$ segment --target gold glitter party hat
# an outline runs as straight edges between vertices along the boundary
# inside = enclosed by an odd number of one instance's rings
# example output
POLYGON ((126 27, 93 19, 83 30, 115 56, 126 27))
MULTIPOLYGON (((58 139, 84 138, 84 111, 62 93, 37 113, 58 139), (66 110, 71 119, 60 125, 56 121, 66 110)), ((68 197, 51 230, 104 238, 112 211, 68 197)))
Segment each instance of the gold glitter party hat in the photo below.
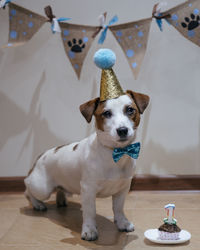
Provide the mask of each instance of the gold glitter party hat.
POLYGON ((116 98, 120 96, 125 94, 122 89, 118 80, 112 68, 116 60, 116 57, 113 51, 109 49, 100 49, 95 53, 94 57, 94 61, 97 66, 102 69, 101 79, 100 94, 100 101, 104 101, 110 99, 116 98))

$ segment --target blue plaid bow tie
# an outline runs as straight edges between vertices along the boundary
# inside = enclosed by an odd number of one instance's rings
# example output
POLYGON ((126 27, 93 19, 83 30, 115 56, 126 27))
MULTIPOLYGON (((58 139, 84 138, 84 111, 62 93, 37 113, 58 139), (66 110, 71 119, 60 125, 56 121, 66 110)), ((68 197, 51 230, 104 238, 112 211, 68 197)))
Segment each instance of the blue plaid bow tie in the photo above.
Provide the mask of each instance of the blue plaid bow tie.
POLYGON ((113 153, 113 159, 115 162, 119 161, 121 157, 125 154, 126 154, 135 159, 137 159, 139 155, 140 149, 140 142, 136 142, 138 143, 131 144, 123 148, 114 148, 113 153))

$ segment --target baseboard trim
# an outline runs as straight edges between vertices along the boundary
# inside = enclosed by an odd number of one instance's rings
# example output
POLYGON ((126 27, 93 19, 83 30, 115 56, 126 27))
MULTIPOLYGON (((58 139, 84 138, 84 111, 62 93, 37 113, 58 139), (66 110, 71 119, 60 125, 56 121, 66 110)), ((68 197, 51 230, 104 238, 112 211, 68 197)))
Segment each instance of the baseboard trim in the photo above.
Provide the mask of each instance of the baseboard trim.
POLYGON ((25 177, 0 177, 0 192, 24 192, 25 190, 25 186, 24 181, 25 177))
MULTIPOLYGON (((131 190, 147 190, 156 190, 154 191, 166 190, 170 191, 175 190, 200 190, 200 175, 177 175, 163 176, 141 175, 136 175, 133 179, 131 186, 131 190)), ((24 180, 25 177, 0 177, 0 192, 24 192, 25 189, 24 180)))
POLYGON ((133 178, 131 186, 131 190, 170 190, 200 190, 200 175, 172 175, 164 176, 166 175, 161 176, 145 175, 137 175, 133 178))

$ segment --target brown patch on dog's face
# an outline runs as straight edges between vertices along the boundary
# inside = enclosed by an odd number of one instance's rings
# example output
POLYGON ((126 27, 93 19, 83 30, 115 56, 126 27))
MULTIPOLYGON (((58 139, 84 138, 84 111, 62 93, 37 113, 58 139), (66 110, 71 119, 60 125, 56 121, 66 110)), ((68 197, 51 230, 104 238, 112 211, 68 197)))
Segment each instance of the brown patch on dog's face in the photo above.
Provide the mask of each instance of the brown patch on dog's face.
POLYGON ((97 129, 102 130, 100 131, 104 131, 104 124, 105 118, 104 111, 105 105, 105 101, 101 102, 100 102, 94 114, 96 121, 96 125, 97 129))
POLYGON ((129 90, 126 91, 126 92, 128 95, 129 96, 133 99, 141 115, 142 113, 143 115, 144 110, 145 110, 149 103, 150 98, 147 95, 139 93, 129 90))
POLYGON ((128 116, 128 118, 132 120, 134 124, 134 129, 135 129, 139 126, 140 120, 140 113, 137 107, 137 106, 134 101, 133 101, 131 105, 129 105, 125 106, 123 111, 126 116, 128 116))
POLYGON ((149 96, 148 96, 144 94, 139 93, 131 91, 132 90, 127 90, 126 92, 127 94, 133 101, 132 105, 131 105, 134 110, 135 110, 132 115, 132 119, 134 122, 134 129, 138 127, 140 122, 140 114, 143 114, 144 111, 148 105, 149 101, 149 96))

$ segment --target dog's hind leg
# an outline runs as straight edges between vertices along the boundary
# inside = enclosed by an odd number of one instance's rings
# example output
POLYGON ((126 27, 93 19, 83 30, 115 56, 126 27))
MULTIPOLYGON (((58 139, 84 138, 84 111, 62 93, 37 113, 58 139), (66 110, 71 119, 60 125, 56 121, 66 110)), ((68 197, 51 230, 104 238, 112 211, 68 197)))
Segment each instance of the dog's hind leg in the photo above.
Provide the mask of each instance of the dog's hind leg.
POLYGON ((33 206, 33 207, 35 210, 44 211, 47 209, 45 205, 42 201, 48 200, 51 194, 55 189, 55 185, 52 179, 48 176, 44 170, 39 169, 35 169, 24 181, 26 188, 25 196, 26 196, 33 206))
POLYGON ((57 187, 56 201, 57 207, 66 207, 67 205, 67 201, 65 191, 62 187, 58 186, 60 187, 57 187))

